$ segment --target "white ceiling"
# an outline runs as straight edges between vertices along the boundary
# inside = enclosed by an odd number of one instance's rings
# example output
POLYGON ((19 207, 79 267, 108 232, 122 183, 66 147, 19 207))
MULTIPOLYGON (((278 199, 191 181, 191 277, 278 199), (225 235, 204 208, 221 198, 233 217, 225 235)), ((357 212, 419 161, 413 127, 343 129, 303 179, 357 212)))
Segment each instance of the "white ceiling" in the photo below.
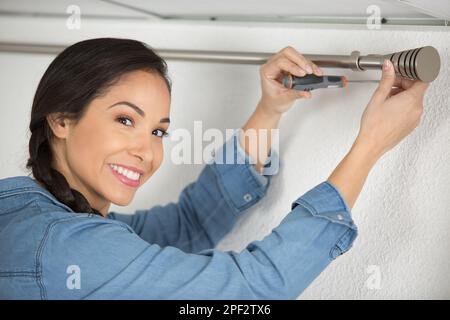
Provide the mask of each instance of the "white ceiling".
POLYGON ((21 15, 67 16, 66 10, 69 5, 77 5, 81 10, 81 14, 88 17, 109 17, 138 19, 151 17, 155 18, 191 16, 217 17, 226 16, 245 16, 249 18, 261 16, 271 16, 277 18, 281 16, 316 17, 330 17, 339 18, 354 17, 366 19, 369 15, 366 10, 370 6, 375 5, 380 8, 381 16, 386 18, 415 19, 428 19, 436 17, 442 19, 450 19, 450 0, 308 0, 219 0, 83 0, 79 1, 71 0, 0 0, 0 14, 21 15))
POLYGON ((0 13, 20 14, 27 15, 27 14, 55 16, 67 16, 66 10, 71 5, 77 5, 81 10, 81 14, 90 16, 123 17, 146 17, 147 15, 139 12, 98 0, 48 0, 0 0, 0 13))
POLYGON ((439 18, 443 19, 450 20, 450 0, 397 0, 396 2, 400 3, 400 4, 420 12, 439 18))

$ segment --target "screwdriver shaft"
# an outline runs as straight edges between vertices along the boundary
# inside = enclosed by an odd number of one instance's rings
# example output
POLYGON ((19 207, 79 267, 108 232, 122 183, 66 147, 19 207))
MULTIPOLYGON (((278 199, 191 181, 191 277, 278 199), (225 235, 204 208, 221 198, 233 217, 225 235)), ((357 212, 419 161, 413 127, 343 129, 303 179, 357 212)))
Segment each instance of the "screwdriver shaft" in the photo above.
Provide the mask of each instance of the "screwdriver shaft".
POLYGON ((347 80, 347 82, 360 83, 377 83, 380 81, 378 80, 347 80))
MULTIPOLYGON (((356 83, 379 83, 379 80, 347 80, 347 82, 356 83)), ((391 87, 394 89, 396 88, 400 88, 396 86, 391 87)))

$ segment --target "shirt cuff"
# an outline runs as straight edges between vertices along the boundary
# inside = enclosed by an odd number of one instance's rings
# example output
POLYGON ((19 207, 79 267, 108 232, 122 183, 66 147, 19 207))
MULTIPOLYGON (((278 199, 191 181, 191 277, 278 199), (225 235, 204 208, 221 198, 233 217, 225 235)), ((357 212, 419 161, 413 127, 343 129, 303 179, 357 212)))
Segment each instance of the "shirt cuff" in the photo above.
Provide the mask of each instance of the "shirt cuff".
MULTIPOLYGON (((235 206, 239 211, 249 207, 255 203, 265 195, 270 183, 271 175, 266 175, 267 171, 263 171, 262 175, 256 170, 253 159, 241 148, 238 138, 240 130, 238 129, 233 132, 231 137, 226 141, 224 145, 213 152, 213 157, 209 163, 221 179, 221 185, 227 200, 235 206)), ((275 156, 278 160, 278 155, 274 152, 270 160, 274 162, 275 156)), ((270 162, 267 160, 266 165, 270 174, 270 162)))
POLYGON ((301 205, 307 209, 313 215, 328 219, 333 222, 343 224, 355 230, 358 230, 351 216, 351 212, 337 188, 327 181, 325 181, 309 191, 292 203, 291 209, 294 209, 297 205, 301 205))
POLYGON ((269 151, 261 172, 261 173, 256 170, 256 160, 243 149, 240 143, 242 131, 241 129, 237 129, 233 135, 235 137, 236 141, 238 157, 246 163, 251 164, 251 168, 254 173, 259 177, 257 178, 265 179, 262 181, 266 181, 265 177, 277 174, 279 170, 280 164, 279 154, 274 145, 272 147, 269 151))
POLYGON ((341 195, 337 188, 327 181, 321 183, 309 191, 292 203, 292 210, 299 205, 303 207, 314 217, 326 219, 332 223, 346 226, 348 229, 338 241, 330 252, 330 257, 334 259, 346 252, 351 248, 358 234, 358 229, 352 218, 350 209, 341 195))

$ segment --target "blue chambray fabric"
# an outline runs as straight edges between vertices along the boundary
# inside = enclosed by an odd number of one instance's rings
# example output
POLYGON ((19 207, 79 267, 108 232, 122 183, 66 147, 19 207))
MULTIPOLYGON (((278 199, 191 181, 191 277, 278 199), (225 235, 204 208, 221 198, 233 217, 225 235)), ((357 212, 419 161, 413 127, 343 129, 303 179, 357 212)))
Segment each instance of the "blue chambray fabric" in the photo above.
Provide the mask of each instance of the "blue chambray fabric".
MULTIPOLYGON (((196 181, 187 185, 179 196, 178 202, 137 211, 131 215, 110 212, 107 218, 85 213, 76 213, 27 176, 12 177, 0 180, 0 299, 294 299, 338 256, 348 251, 357 235, 357 230, 348 207, 337 189, 326 181, 311 189, 291 204, 291 210, 271 233, 261 240, 252 242, 240 252, 218 250, 213 247, 233 228, 240 215, 266 195, 272 175, 257 172, 240 146, 235 133, 214 155, 212 159, 204 168, 196 181), (219 159, 230 152, 232 157, 244 162, 223 164, 219 159)), ((273 150, 266 166, 279 161, 277 152, 273 150)))

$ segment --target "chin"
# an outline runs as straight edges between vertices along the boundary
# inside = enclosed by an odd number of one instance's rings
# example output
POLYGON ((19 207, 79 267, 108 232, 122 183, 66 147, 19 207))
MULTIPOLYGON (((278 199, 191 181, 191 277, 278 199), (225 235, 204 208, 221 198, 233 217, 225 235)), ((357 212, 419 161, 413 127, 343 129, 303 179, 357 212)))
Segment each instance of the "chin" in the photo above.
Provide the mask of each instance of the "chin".
POLYGON ((116 190, 114 191, 106 192, 105 194, 107 199, 112 203, 116 205, 123 206, 127 206, 133 200, 134 196, 135 193, 133 192, 122 190, 116 190))
POLYGON ((111 198, 110 202, 116 205, 121 206, 126 206, 130 204, 132 200, 132 198, 126 198, 116 197, 112 199, 111 198))

